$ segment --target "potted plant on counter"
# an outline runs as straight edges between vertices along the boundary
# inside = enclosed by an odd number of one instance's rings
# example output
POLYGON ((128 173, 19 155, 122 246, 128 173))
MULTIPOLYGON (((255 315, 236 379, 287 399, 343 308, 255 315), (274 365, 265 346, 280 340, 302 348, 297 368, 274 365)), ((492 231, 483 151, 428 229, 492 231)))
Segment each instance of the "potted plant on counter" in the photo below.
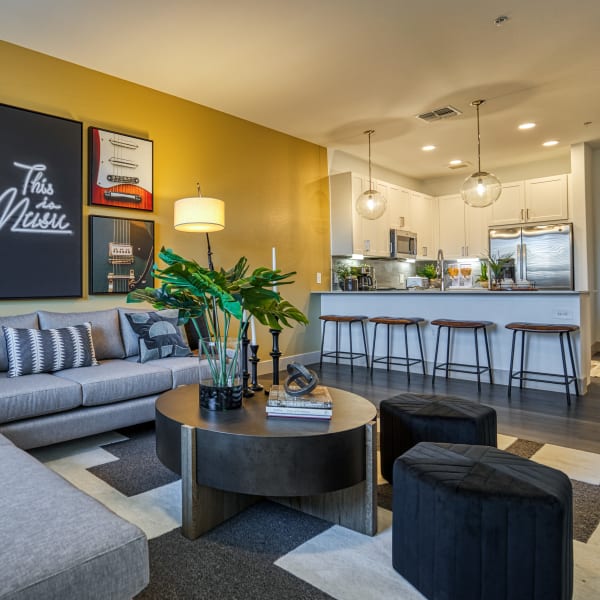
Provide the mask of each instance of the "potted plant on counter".
POLYGON ((436 266, 432 263, 428 263, 416 269, 416 274, 421 277, 424 277, 428 279, 430 287, 440 287, 441 283, 437 276, 437 271, 436 266))
POLYGON ((485 263, 489 264, 489 269, 491 277, 491 289, 501 289, 502 269, 511 262, 512 258, 510 254, 500 255, 493 257, 487 253, 480 259, 486 262, 482 263, 482 274, 483 272, 483 267, 485 263))
POLYGON ((302 312, 284 299, 273 287, 293 283, 290 279, 296 272, 284 273, 263 267, 257 268, 248 276, 247 258, 241 257, 232 269, 213 271, 199 265, 196 261, 186 259, 163 247, 158 256, 167 266, 161 269, 155 263, 152 275, 163 282, 160 288, 147 287, 129 292, 127 302, 147 302, 157 309, 177 308, 181 325, 191 319, 199 338, 201 354, 205 356, 210 367, 211 378, 200 382, 200 402, 203 407, 215 410, 223 410, 242 407, 242 383, 240 379, 241 339, 250 314, 269 329, 281 330, 283 326, 291 327, 293 321, 305 325, 309 322, 302 312), (202 336, 199 320, 203 322, 207 336, 202 336))

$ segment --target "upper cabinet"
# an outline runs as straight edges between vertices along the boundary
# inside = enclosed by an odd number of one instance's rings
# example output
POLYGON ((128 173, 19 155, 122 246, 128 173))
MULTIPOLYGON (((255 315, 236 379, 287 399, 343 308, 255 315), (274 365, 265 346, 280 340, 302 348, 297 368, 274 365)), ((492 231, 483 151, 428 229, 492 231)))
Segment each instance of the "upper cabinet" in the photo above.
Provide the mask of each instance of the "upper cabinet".
POLYGON ((566 220, 568 216, 568 179, 567 174, 502 184, 502 193, 497 202, 492 205, 492 225, 497 225, 566 220))
MULTIPOLYGON (((389 235, 389 203, 383 216, 378 219, 372 220, 362 218, 355 210, 355 204, 357 197, 369 187, 369 179, 351 172, 330 175, 331 231, 331 249, 332 255, 341 255, 360 254, 373 257, 386 257, 390 256, 389 235)), ((388 199, 389 188, 387 184, 373 180, 373 187, 388 199)))
POLYGON ((389 216, 388 220, 390 228, 399 229, 409 229, 408 224, 408 219, 410 200, 410 194, 409 190, 393 184, 388 184, 388 193, 387 197, 388 203, 388 212, 389 216))
POLYGON ((487 251, 488 245, 488 227, 491 216, 491 207, 479 208, 472 207, 465 204, 460 194, 454 194, 438 197, 439 241, 439 247, 443 249, 445 258, 455 259, 465 257, 479 257, 487 251))
POLYGON ((406 225, 406 229, 417 233, 417 243, 418 247, 417 258, 435 258, 437 255, 437 248, 435 247, 434 224, 436 220, 435 205, 435 199, 431 196, 416 192, 409 191, 409 202, 408 219, 406 225))

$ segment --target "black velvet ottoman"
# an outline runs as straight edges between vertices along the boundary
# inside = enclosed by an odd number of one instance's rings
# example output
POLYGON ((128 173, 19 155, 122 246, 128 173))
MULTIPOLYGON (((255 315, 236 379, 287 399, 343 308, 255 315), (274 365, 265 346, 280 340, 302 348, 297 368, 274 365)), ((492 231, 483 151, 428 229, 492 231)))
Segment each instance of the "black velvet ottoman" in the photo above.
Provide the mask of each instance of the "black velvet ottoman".
POLYGON ((572 497, 571 482, 564 473, 495 448, 462 444, 437 444, 424 442, 416 445, 396 460, 394 466, 393 519, 393 568, 430 600, 566 600, 571 598, 573 586, 572 497))
POLYGON ((395 459, 416 444, 423 441, 474 444, 497 447, 497 423, 496 412, 492 408, 456 397, 439 395, 425 395, 410 393, 405 393, 380 403, 380 454, 382 475, 388 482, 393 483, 393 465, 395 459))

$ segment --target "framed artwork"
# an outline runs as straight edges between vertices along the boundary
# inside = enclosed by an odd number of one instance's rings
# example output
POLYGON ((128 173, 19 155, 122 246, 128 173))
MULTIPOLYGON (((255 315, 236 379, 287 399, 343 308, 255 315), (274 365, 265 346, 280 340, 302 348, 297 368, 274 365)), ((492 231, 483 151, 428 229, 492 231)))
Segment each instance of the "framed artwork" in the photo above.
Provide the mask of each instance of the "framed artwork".
POLYGON ((2 141, 0 145, 0 255, 2 259, 2 275, 0 279, 0 299, 82 297, 82 122, 0 104, 0 129, 2 141))
POLYGON ((137 288, 154 287, 154 280, 151 274, 154 259, 154 221, 98 216, 89 216, 90 255, 89 274, 89 294, 113 293, 118 294, 127 293, 137 288))
POLYGON ((110 206, 149 211, 153 211, 153 141, 93 127, 89 127, 89 204, 94 205, 110 206))

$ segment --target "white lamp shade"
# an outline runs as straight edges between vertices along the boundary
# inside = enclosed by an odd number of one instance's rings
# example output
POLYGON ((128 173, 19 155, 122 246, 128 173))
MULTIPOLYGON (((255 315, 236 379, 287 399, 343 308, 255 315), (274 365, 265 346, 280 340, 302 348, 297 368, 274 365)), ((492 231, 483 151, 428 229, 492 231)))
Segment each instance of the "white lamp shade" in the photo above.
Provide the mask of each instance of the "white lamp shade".
POLYGON ((176 201, 174 207, 174 226, 176 230, 190 232, 212 232, 224 229, 225 223, 225 206, 224 201, 214 198, 200 196, 181 199, 176 201))
POLYGON ((465 203, 473 207, 487 207, 497 201, 501 194, 502 190, 502 186, 500 182, 493 174, 479 171, 466 178, 461 188, 461 195, 465 203))
POLYGON ((358 214, 367 219, 372 220, 380 218, 386 210, 387 202, 386 198, 379 192, 373 189, 369 189, 358 196, 355 207, 358 214))

